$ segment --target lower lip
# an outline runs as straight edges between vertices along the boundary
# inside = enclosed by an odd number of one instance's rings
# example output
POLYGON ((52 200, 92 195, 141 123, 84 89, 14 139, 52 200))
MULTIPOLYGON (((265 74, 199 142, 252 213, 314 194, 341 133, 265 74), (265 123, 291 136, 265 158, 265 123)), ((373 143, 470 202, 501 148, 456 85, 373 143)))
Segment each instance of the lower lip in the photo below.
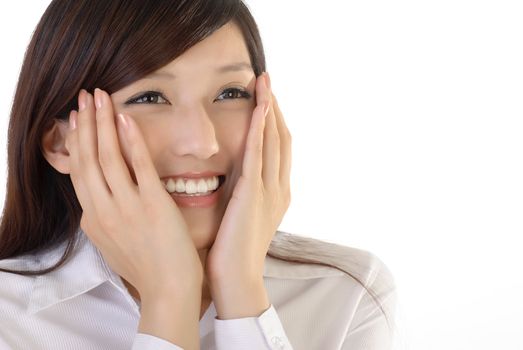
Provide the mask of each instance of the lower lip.
POLYGON ((171 196, 179 207, 202 208, 211 207, 215 205, 222 190, 223 183, 218 189, 210 194, 206 195, 198 196, 181 196, 174 193, 170 193, 171 196))

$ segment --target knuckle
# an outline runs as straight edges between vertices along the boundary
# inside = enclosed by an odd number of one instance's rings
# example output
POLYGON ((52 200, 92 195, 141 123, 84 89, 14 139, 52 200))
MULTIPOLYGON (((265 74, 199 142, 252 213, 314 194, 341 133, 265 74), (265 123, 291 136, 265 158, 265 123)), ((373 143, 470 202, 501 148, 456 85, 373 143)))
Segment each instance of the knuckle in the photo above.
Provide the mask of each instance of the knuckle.
POLYGON ((107 213, 102 213, 104 214, 99 214, 99 217, 101 225, 104 231, 108 233, 112 232, 119 228, 119 221, 114 215, 110 215, 107 213))
POLYGON ((159 183, 148 187, 147 190, 140 192, 139 196, 140 196, 139 200, 143 201, 144 210, 148 213, 150 209, 151 210, 155 211, 159 201, 163 198, 169 199, 170 196, 162 184, 158 181, 159 183))
POLYGON ((249 152, 253 152, 257 154, 262 154, 263 150, 263 143, 261 142, 257 142, 252 145, 246 147, 249 152))
POLYGON ((289 130, 287 129, 286 128, 284 135, 285 133, 285 136, 288 140, 290 144, 292 141, 292 136, 289 130))
POLYGON ((103 110, 98 110, 98 108, 95 112, 95 119, 98 125, 105 123, 106 119, 107 119, 106 114, 103 110))
POLYGON ((147 218, 152 222, 162 222, 165 212, 162 208, 158 208, 158 203, 152 201, 152 198, 149 198, 149 200, 144 200, 143 215, 147 218))
POLYGON ((78 156, 81 165, 82 164, 93 163, 96 161, 96 157, 90 152, 80 152, 78 156))
POLYGON ((110 152, 105 150, 100 150, 98 155, 100 164, 103 168, 107 168, 114 164, 115 160, 115 159, 114 155, 110 152))
POLYGON ((146 155, 145 155, 142 153, 134 153, 132 157, 132 164, 135 169, 142 169, 146 168, 148 163, 146 155))
POLYGON ((290 154, 292 151, 292 139, 290 138, 289 139, 288 138, 286 142, 286 146, 288 149, 288 153, 290 154))
POLYGON ((284 127, 283 129, 282 127, 281 136, 282 140, 284 140, 289 143, 292 141, 292 136, 288 128, 284 127))
POLYGON ((120 212, 123 221, 127 222, 131 222, 137 219, 139 216, 137 217, 136 213, 142 213, 147 207, 140 197, 140 194, 133 189, 128 195, 125 199, 125 209, 120 212))
POLYGON ((105 231, 111 231, 119 227, 120 218, 119 215, 114 215, 116 214, 112 208, 107 208, 107 206, 103 206, 105 207, 96 208, 96 217, 99 224, 101 228, 105 231))
POLYGON ((280 141, 280 135, 279 137, 278 133, 270 133, 268 137, 269 137, 270 141, 274 143, 279 143, 280 141))
POLYGON ((290 204, 291 198, 291 194, 289 186, 283 185, 281 189, 280 196, 283 203, 287 206, 290 204))

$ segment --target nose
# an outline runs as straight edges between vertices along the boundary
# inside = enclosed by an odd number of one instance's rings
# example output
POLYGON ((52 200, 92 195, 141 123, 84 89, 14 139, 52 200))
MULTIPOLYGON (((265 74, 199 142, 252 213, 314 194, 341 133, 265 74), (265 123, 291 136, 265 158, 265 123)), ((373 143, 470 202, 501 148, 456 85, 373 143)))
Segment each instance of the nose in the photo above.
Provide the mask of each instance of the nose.
POLYGON ((171 129, 174 134, 172 138, 171 148, 171 152, 177 156, 193 156, 200 159, 208 159, 219 151, 219 146, 217 141, 215 128, 213 122, 203 107, 199 108, 180 108, 174 114, 172 121, 172 127, 171 129))

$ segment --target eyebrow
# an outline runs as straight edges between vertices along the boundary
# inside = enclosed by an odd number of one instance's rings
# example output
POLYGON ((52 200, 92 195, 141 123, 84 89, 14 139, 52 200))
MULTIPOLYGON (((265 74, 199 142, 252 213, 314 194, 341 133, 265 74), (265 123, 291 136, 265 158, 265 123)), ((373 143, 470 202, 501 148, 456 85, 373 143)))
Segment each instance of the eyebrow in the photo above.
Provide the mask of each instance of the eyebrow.
MULTIPOLYGON (((238 62, 236 63, 228 64, 223 66, 217 67, 215 70, 216 73, 221 74, 246 70, 253 70, 251 64, 246 62, 238 62)), ((175 75, 169 72, 165 71, 158 71, 148 75, 148 77, 155 77, 167 79, 175 79, 176 77, 175 75)))

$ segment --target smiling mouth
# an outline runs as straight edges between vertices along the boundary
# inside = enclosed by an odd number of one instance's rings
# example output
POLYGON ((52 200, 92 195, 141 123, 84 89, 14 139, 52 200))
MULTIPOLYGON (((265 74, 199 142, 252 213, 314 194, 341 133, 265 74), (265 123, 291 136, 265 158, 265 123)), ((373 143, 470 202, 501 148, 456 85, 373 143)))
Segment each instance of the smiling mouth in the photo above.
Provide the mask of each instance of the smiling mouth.
POLYGON ((220 189, 224 183, 226 178, 225 175, 219 175, 218 178, 218 187, 214 190, 203 193, 196 193, 190 194, 181 192, 172 192, 171 195, 179 197, 195 197, 208 196, 212 194, 220 189))

